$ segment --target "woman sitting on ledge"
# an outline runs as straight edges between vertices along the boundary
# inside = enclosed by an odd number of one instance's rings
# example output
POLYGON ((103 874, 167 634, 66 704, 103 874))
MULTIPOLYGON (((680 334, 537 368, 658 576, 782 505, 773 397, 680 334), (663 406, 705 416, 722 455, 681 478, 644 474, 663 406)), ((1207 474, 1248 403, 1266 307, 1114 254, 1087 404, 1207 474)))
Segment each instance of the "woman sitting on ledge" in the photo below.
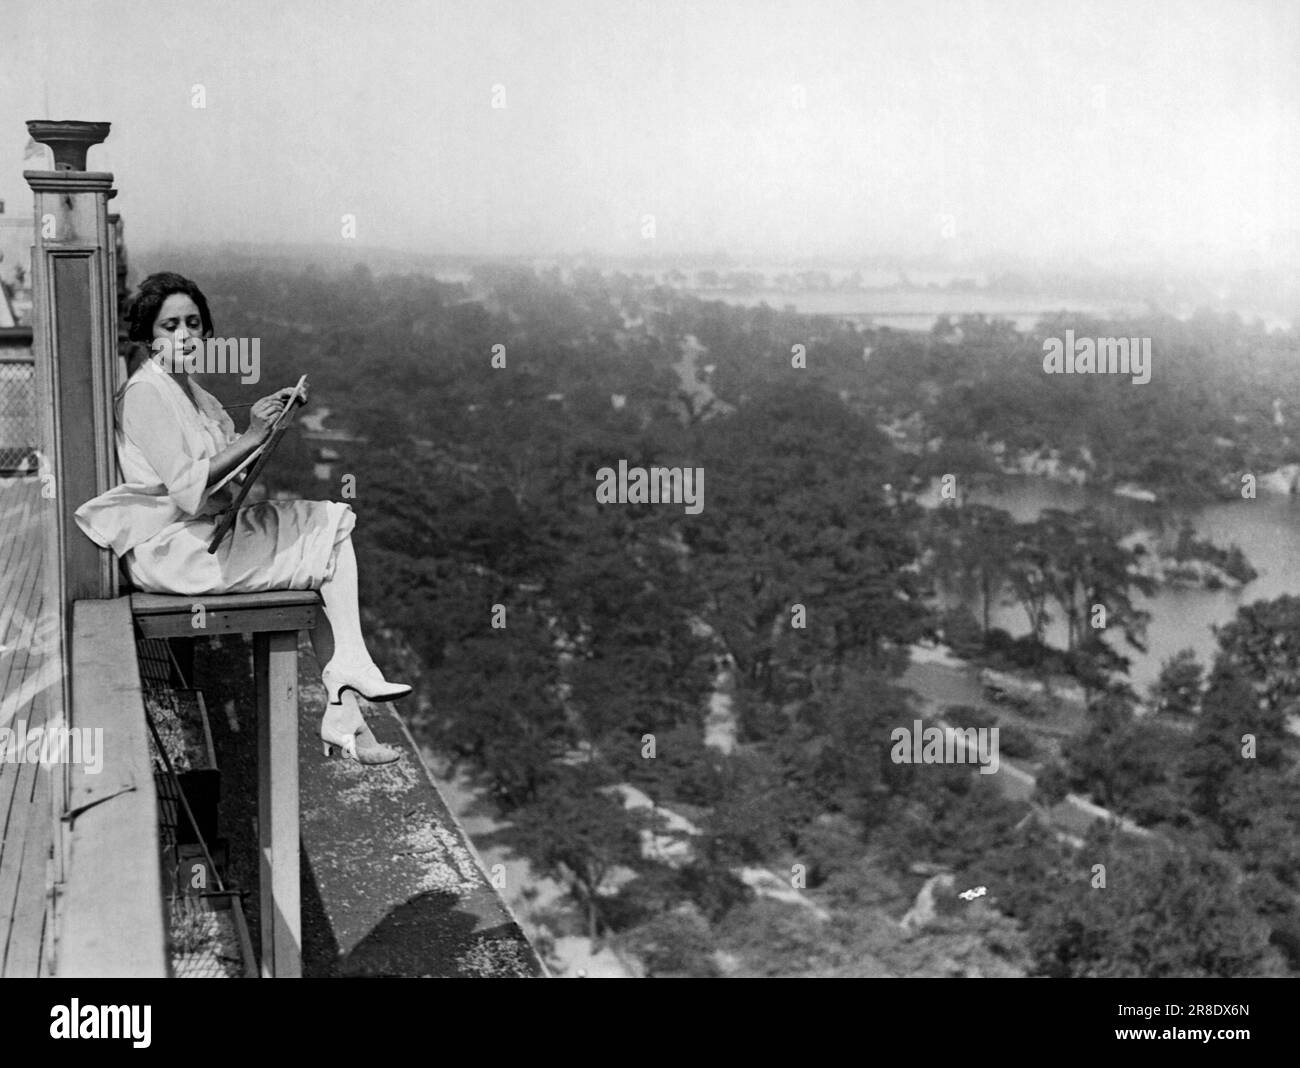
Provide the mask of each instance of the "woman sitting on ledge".
MULTIPOLYGON (((180 361, 160 361, 144 357, 116 398, 116 447, 125 483, 83 504, 75 513, 79 526, 94 543, 117 552, 136 586, 147 592, 195 596, 286 590, 320 590, 325 612, 311 636, 329 701, 320 729, 326 756, 336 747, 362 764, 388 763, 399 758, 398 750, 377 744, 354 699, 342 703, 347 689, 373 700, 391 700, 410 694, 411 687, 387 682, 367 651, 359 621, 357 563, 350 535, 356 518, 349 504, 330 501, 268 500, 239 509, 234 527, 212 555, 207 551, 220 515, 234 503, 229 486, 212 489, 264 441, 293 390, 283 389, 252 404, 248 429, 240 436, 218 400, 191 380, 180 361)), ((161 338, 180 346, 188 339, 215 336, 207 301, 195 283, 175 273, 156 273, 143 281, 128 310, 129 339, 148 347, 161 338)))

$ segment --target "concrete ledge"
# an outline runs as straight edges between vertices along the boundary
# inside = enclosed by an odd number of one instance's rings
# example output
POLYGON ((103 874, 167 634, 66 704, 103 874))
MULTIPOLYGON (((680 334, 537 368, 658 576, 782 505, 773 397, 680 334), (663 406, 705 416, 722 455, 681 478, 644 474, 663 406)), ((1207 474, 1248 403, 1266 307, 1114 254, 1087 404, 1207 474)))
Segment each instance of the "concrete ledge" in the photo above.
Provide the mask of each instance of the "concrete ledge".
MULTIPOLYGON (((398 705, 360 703, 377 739, 402 750, 402 761, 388 767, 363 767, 339 757, 324 758, 318 734, 326 697, 311 644, 301 635, 299 654, 297 747, 299 780, 302 974, 306 977, 542 977, 546 971, 453 815, 446 807, 396 709, 398 705)), ((194 682, 204 692, 222 778, 218 833, 229 843, 229 884, 242 888, 255 943, 262 927, 261 905, 256 893, 261 859, 257 846, 257 704, 244 640, 196 643, 194 682)))
POLYGON ((304 970, 307 975, 462 977, 543 977, 545 968, 485 871, 470 841, 443 800, 408 731, 391 704, 360 704, 376 739, 403 751, 398 764, 366 768, 343 759, 323 757, 317 733, 325 699, 313 657, 305 648, 300 651, 300 803, 303 856, 329 930, 310 931, 304 914, 304 970))

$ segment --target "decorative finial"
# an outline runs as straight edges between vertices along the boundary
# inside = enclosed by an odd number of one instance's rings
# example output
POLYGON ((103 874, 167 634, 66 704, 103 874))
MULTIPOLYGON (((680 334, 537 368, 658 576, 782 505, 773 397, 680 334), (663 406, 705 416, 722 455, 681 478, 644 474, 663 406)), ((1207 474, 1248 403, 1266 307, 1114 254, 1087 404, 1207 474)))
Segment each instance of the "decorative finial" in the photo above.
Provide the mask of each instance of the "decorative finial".
POLYGON ((55 170, 85 171, 88 149, 92 146, 102 142, 107 138, 111 124, 107 122, 29 120, 26 124, 32 139, 51 148, 53 153, 55 170))

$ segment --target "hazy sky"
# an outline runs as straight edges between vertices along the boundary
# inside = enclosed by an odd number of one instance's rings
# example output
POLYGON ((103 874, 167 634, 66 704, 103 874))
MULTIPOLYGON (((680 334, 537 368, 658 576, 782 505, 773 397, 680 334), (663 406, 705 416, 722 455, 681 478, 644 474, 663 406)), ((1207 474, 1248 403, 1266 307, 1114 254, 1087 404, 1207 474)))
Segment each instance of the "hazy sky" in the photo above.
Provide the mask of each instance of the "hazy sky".
POLYGON ((90 168, 114 171, 133 248, 175 239, 340 242, 343 214, 357 216, 357 243, 437 252, 728 252, 739 257, 945 253, 959 258, 1001 253, 1051 261, 1272 263, 1295 250, 1300 208, 1300 9, 1289 1, 870 3, 633 0, 417 2, 413 0, 165 0, 4 0, 0 8, 0 190, 10 216, 31 210, 22 163, 26 118, 111 120, 111 140, 91 152, 90 168), (206 93, 206 108, 192 107, 196 84, 206 93), (494 87, 503 87, 505 108, 493 108, 494 87))

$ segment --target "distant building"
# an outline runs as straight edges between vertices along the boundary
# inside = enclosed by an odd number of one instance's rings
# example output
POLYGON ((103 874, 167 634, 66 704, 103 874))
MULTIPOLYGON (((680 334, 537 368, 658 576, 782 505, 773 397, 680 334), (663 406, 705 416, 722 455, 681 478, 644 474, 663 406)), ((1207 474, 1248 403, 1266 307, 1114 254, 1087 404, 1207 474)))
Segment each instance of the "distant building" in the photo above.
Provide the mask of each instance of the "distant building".
POLYGON ((31 273, 31 248, 33 241, 33 224, 30 218, 20 220, 0 214, 0 287, 5 299, 0 301, 0 328, 29 324, 32 304, 31 273))
POLYGON ((0 286, 0 328, 11 328, 17 325, 13 309, 9 299, 7 287, 0 286))

